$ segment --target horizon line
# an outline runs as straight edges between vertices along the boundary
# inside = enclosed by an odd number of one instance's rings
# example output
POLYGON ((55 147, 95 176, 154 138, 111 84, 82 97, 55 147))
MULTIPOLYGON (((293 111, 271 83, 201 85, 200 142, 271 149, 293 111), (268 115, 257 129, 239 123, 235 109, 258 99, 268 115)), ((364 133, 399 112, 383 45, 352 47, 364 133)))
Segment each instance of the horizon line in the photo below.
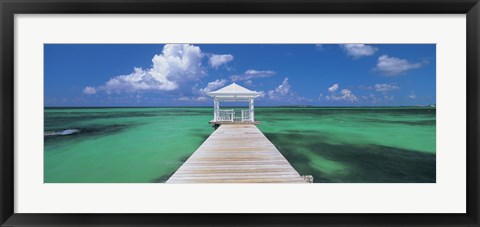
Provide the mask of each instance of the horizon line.
MULTIPOLYGON (((185 105, 187 106, 44 106, 44 108, 193 108, 197 107, 208 108, 212 108, 214 107, 209 105, 207 106, 191 106, 185 105)), ((260 108, 265 107, 286 107, 309 108, 315 107, 328 108, 349 108, 356 107, 354 108, 371 107, 436 107, 436 104, 430 104, 426 105, 402 105, 380 106, 324 106, 302 105, 283 105, 261 106, 255 106, 260 108)), ((223 106, 226 107, 243 107, 241 106, 223 106)))

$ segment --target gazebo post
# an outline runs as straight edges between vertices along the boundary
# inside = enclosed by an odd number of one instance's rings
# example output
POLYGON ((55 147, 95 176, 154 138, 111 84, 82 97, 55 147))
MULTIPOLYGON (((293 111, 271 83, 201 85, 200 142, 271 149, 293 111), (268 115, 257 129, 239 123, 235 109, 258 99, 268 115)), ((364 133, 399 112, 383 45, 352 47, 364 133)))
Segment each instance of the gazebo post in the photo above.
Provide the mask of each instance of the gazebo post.
POLYGON ((249 109, 250 121, 254 122, 254 100, 255 99, 251 98, 249 100, 249 109))
POLYGON ((219 102, 217 98, 214 98, 214 121, 216 122, 218 119, 219 106, 219 102))

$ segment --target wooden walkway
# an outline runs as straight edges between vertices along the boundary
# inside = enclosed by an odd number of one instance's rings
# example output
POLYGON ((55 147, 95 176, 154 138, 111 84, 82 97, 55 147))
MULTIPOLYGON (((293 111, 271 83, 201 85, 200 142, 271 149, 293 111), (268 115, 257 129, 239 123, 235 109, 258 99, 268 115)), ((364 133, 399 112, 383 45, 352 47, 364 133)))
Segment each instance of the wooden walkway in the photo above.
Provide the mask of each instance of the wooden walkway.
POLYGON ((276 148, 254 124, 222 124, 219 128, 212 133, 207 139, 191 156, 169 179, 166 183, 306 183, 303 179, 276 148))

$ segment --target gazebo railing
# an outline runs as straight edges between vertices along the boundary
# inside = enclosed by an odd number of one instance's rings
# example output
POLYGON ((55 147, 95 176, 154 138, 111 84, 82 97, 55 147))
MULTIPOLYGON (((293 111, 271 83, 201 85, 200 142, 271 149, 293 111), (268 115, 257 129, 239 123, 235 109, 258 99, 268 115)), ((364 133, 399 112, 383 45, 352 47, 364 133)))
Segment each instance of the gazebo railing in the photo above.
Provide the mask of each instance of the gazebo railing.
POLYGON ((237 112, 233 109, 228 109, 226 110, 218 110, 217 115, 217 121, 222 122, 233 122, 235 121, 248 122, 252 121, 251 114, 250 110, 246 109, 242 109, 240 114, 237 113, 237 115, 234 113, 237 112))
POLYGON ((218 110, 217 121, 226 121, 233 122, 234 120, 235 111, 232 109, 228 110, 218 110))
POLYGON ((241 110, 241 115, 242 119, 241 117, 242 122, 249 122, 251 121, 250 110, 241 110))

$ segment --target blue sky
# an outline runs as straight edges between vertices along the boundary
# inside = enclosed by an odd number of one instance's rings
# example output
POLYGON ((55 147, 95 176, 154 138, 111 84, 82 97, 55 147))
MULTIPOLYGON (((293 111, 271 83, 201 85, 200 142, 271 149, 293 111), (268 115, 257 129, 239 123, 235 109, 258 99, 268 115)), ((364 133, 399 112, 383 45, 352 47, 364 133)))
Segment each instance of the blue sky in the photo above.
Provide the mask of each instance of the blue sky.
POLYGON ((256 105, 274 106, 279 105, 346 106, 410 106, 436 104, 436 49, 434 44, 297 44, 124 44, 45 44, 44 49, 44 83, 45 106, 212 106, 212 99, 206 96, 206 92, 216 90, 234 82, 251 90, 260 91, 263 95, 256 100, 256 105))

